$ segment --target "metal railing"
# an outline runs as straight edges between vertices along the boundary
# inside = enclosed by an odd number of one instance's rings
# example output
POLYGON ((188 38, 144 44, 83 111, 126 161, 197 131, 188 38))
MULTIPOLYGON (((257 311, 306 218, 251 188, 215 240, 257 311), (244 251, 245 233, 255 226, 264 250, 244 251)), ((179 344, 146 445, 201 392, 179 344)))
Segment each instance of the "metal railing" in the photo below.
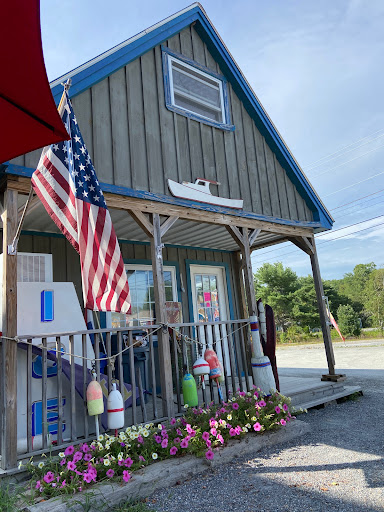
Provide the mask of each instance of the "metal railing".
MULTIPOLYGON (((95 439, 95 419, 90 417, 87 412, 86 391, 93 368, 105 394, 111 390, 113 380, 117 381, 125 403, 125 427, 133 424, 167 420, 158 413, 162 410, 162 401, 157 336, 159 329, 167 329, 169 334, 173 382, 175 415, 183 414, 182 378, 188 370, 191 374, 194 360, 204 353, 206 347, 211 347, 216 351, 224 369, 224 380, 220 386, 207 376, 205 380, 206 386, 198 389, 199 405, 227 401, 236 389, 248 391, 252 383, 250 361, 248 320, 228 320, 230 321, 134 326, 49 334, 38 334, 18 337, 18 392, 17 396, 18 420, 18 460, 50 450, 60 450, 69 444, 95 439), (146 344, 145 350, 137 351, 143 341, 137 334, 138 329, 145 332, 144 340, 146 344)), ((106 412, 104 417, 98 418, 100 430, 106 429, 106 412)))

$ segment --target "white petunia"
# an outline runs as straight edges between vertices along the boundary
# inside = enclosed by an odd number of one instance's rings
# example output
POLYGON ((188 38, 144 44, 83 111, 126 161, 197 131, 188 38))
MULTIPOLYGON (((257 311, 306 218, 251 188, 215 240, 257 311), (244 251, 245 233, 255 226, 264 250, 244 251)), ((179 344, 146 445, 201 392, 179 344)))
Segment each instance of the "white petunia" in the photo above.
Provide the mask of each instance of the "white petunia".
POLYGON ((152 457, 155 461, 158 457, 158 454, 157 453, 153 453, 152 456, 152 457))

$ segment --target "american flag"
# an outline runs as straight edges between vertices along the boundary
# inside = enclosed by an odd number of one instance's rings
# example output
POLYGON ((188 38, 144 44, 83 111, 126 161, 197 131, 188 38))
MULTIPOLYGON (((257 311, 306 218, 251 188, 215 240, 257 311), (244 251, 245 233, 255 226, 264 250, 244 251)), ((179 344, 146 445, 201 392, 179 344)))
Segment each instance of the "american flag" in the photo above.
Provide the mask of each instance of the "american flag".
POLYGON ((80 256, 84 302, 86 308, 98 311, 110 311, 128 313, 130 309, 130 298, 128 282, 120 250, 109 212, 89 154, 82 138, 70 100, 65 92, 62 119, 71 137, 70 141, 54 144, 44 149, 37 168, 32 177, 32 185, 52 219, 71 243, 80 256))

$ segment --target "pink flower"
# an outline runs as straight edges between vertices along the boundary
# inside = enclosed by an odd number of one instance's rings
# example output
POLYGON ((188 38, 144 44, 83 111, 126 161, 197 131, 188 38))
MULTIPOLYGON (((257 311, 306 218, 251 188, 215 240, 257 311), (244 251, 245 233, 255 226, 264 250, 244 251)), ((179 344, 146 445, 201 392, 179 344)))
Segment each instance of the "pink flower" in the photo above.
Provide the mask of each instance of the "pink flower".
POLYGON ((91 453, 85 453, 83 459, 85 462, 89 462, 92 458, 92 457, 91 453))
POLYGON ((64 452, 65 456, 68 456, 73 454, 74 452, 74 447, 75 446, 71 445, 67 447, 64 452))
POLYGON ((81 460, 83 457, 83 453, 79 451, 75 453, 73 457, 73 462, 77 462, 81 460))
POLYGON ((190 432, 190 437, 195 437, 196 433, 196 431, 192 429, 191 434, 190 432))
POLYGON ((112 478, 114 476, 114 472, 115 473, 113 469, 109 469, 106 473, 106 475, 108 478, 112 478))
POLYGON ((161 444, 162 448, 167 448, 168 444, 168 439, 163 439, 162 443, 161 444))
POLYGON ((229 435, 232 437, 237 435, 237 430, 233 428, 232 427, 229 431, 229 435))
POLYGON ((172 446, 170 450, 170 454, 173 455, 175 455, 177 453, 178 449, 176 446, 172 446))
POLYGON ((174 440, 175 443, 178 444, 180 443, 180 438, 178 437, 177 436, 174 440))
POLYGON ((67 465, 67 469, 70 470, 74 471, 76 469, 76 465, 73 461, 69 461, 67 465))
POLYGON ((163 441, 162 440, 161 436, 155 436, 155 440, 157 444, 159 444, 163 441))
POLYGON ((283 404, 283 410, 287 412, 289 409, 287 404, 283 404))
POLYGON ((246 393, 244 391, 240 391, 239 394, 240 396, 245 397, 246 393))
POLYGON ((35 489, 36 487, 36 489, 40 488, 41 484, 40 480, 39 479, 36 483, 35 489))
POLYGON ((183 439, 180 444, 181 448, 187 448, 188 446, 188 441, 187 439, 183 439))
POLYGON ((88 473, 85 473, 83 477, 83 479, 86 483, 90 483, 93 479, 93 478, 92 474, 88 473))
POLYGON ((138 443, 143 443, 144 440, 142 436, 140 434, 137 439, 138 443))
POLYGON ((62 466, 66 464, 66 460, 64 457, 60 462, 60 466, 62 466))
POLYGON ((145 458, 141 455, 139 455, 139 460, 143 462, 145 462, 145 458))
POLYGON ((65 478, 62 482, 61 486, 60 487, 62 488, 66 486, 66 481, 65 478))
POLYGON ((50 483, 54 480, 55 476, 54 478, 54 473, 50 471, 48 471, 44 477, 43 480, 47 483, 49 484, 50 483))
POLYGON ((85 443, 84 443, 81 448, 84 454, 85 453, 86 453, 90 451, 90 450, 89 446, 85 443))
POLYGON ((215 426, 216 422, 216 420, 212 418, 209 420, 209 424, 211 428, 215 426))
POLYGON ((204 431, 202 435, 202 439, 205 441, 207 441, 209 439, 209 435, 211 435, 206 431, 204 431))
POLYGON ((262 399, 259 403, 260 408, 261 407, 265 407, 266 406, 266 402, 263 400, 262 399))
POLYGON ((176 432, 178 436, 182 436, 183 435, 181 430, 179 428, 175 430, 177 431, 176 432))
POLYGON ((161 433, 161 434, 163 438, 168 438, 168 436, 167 431, 164 427, 161 433))
POLYGON ((261 426, 259 422, 256 422, 253 427, 255 431, 260 431, 262 427, 261 426))
POLYGON ((224 440, 221 434, 220 433, 217 437, 217 438, 222 445, 224 442, 224 440))
POLYGON ((186 429, 189 435, 192 431, 192 428, 190 424, 187 424, 186 427, 186 429))
POLYGON ((216 437, 217 433, 217 432, 216 428, 211 428, 210 431, 211 434, 216 437))
POLYGON ((124 461, 122 460, 118 460, 118 465, 120 466, 124 465, 124 461))
POLYGON ((123 478, 124 482, 128 482, 130 479, 131 478, 129 472, 126 470, 124 470, 123 473, 123 478))
POLYGON ((278 415, 281 411, 280 407, 276 406, 275 409, 275 410, 278 415))
POLYGON ((281 425, 284 426, 286 425, 286 421, 283 419, 281 419, 280 422, 281 425))
POLYGON ((173 425, 177 424, 176 423, 176 419, 174 418, 173 418, 170 420, 170 424, 173 425))
POLYGON ((129 457, 126 459, 125 459, 124 463, 126 467, 130 468, 132 466, 133 462, 133 460, 129 457))
POLYGON ((257 391, 254 391, 254 395, 257 399, 259 395, 257 391))
POLYGON ((208 460, 212 460, 214 458, 214 454, 212 450, 208 450, 206 453, 206 459, 208 460))
POLYGON ((206 443, 207 448, 210 448, 211 446, 211 441, 209 440, 207 440, 206 443))

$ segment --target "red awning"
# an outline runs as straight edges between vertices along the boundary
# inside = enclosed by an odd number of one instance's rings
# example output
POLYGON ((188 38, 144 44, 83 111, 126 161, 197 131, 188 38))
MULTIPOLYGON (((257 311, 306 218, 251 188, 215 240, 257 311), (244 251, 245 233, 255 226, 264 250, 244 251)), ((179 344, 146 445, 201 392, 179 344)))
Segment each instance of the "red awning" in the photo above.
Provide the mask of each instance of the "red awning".
POLYGON ((38 148, 69 138, 57 110, 48 81, 43 56, 40 25, 40 0, 12 0, 1 3, 0 9, 2 24, 0 34, 0 163, 38 148))

